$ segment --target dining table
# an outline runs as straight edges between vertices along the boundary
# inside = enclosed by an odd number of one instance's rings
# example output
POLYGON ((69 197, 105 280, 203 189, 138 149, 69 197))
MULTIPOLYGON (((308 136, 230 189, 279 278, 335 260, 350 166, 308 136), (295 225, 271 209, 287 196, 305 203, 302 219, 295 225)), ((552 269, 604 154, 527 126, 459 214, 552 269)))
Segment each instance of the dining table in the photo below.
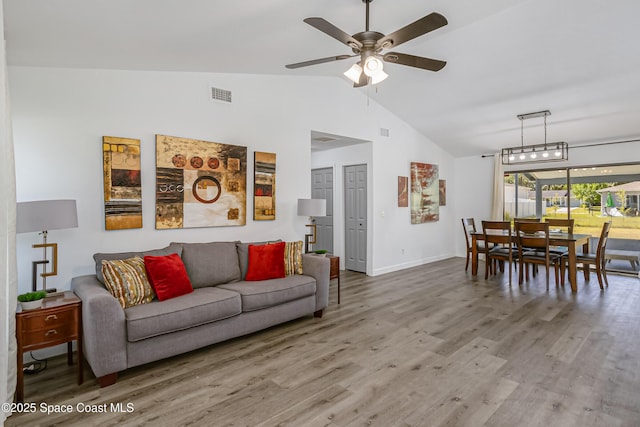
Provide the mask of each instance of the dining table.
MULTIPOLYGON (((568 247, 568 279, 573 293, 577 291, 577 260, 576 256, 577 250, 581 245, 583 253, 589 253, 589 240, 592 235, 586 234, 581 234, 551 231, 549 234, 549 246, 568 247)), ((470 233, 472 238, 472 274, 477 276, 478 268, 478 241, 484 241, 484 231, 476 231, 470 233)), ((585 280, 588 280, 589 270, 589 266, 585 264, 584 269, 585 280)), ((512 240, 515 244, 516 235, 512 232, 512 240)), ((490 232, 504 233, 503 231, 491 230, 490 232)))

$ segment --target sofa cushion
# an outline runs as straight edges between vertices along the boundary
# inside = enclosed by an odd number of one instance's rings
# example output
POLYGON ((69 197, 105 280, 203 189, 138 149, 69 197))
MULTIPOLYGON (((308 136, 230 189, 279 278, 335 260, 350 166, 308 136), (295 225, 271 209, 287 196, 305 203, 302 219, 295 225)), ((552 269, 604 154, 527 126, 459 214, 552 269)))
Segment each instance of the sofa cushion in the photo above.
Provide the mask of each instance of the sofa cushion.
POLYGON ((159 301, 162 301, 186 294, 191 293, 193 289, 186 271, 184 264, 179 255, 175 254, 164 256, 144 256, 144 263, 149 281, 159 301))
POLYGON ((125 315, 128 341, 133 342, 156 336, 173 332, 220 320, 234 316, 241 313, 241 302, 239 294, 235 292, 215 287, 205 287, 207 288, 196 289, 191 293, 164 301, 155 301, 151 303, 132 307, 125 310, 125 315))
POLYGON ((280 240, 275 240, 271 241, 253 242, 244 243, 238 242, 236 246, 237 246, 237 251, 239 263, 241 271, 241 280, 245 280, 246 275, 248 268, 248 249, 249 245, 263 245, 271 243, 277 243, 282 241, 280 240))
POLYGON ((213 242, 209 243, 182 243, 182 258, 192 285, 194 289, 226 283, 230 283, 239 281, 241 276, 236 247, 236 242, 213 242))
POLYGON ((285 259, 285 275, 289 276, 295 274, 303 274, 303 264, 302 260, 303 246, 303 241, 297 241, 295 242, 286 242, 284 255, 285 259))
POLYGON ((270 279, 282 278, 285 277, 284 252, 285 246, 285 242, 263 245, 249 245, 249 264, 245 280, 248 281, 260 281, 270 279))
POLYGON ((117 299, 122 307, 126 308, 151 302, 155 295, 146 275, 144 261, 139 257, 132 257, 132 258, 121 260, 102 260, 102 271, 105 281, 105 286, 110 293, 117 299))
POLYGON ((97 253, 93 255, 95 261, 96 275, 99 281, 104 284, 104 277, 102 274, 102 260, 121 260, 136 257, 144 258, 144 256, 162 256, 174 253, 181 255, 182 251, 181 245, 172 243, 170 245, 164 248, 140 252, 105 253, 97 253))
POLYGON ((239 293, 242 299, 242 312, 253 311, 274 306, 291 301, 306 297, 315 294, 316 288, 316 283, 314 278, 302 275, 294 275, 283 278, 252 282, 246 281, 221 285, 218 287, 239 293))

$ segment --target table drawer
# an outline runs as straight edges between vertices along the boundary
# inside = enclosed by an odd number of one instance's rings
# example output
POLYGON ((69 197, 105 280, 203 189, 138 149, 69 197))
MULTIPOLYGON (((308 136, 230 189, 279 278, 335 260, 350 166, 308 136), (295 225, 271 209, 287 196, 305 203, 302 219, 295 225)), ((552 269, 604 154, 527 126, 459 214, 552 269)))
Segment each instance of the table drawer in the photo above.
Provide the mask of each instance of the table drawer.
POLYGON ((50 344, 56 341, 65 342, 70 341, 70 337, 75 337, 76 333, 74 324, 70 323, 54 326, 53 327, 35 330, 27 330, 22 333, 22 346, 25 347, 35 344, 50 344))
POLYGON ((62 326, 62 325, 74 323, 74 310, 60 310, 53 312, 33 313, 26 316, 22 319, 23 331, 30 331, 44 329, 50 329, 62 326))

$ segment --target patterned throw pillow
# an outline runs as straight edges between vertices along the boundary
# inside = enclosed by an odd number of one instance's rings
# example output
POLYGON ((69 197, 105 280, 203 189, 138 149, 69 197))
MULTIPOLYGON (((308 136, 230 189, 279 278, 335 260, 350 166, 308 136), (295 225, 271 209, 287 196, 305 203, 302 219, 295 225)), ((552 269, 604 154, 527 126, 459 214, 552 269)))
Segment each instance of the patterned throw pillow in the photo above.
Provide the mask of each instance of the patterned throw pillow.
POLYGON ((151 286, 148 280, 143 259, 139 257, 135 257, 122 260, 102 260, 102 273, 105 279, 105 286, 109 291, 120 303, 123 308, 127 308, 137 305, 151 302, 155 295, 151 286))
POLYGON ((299 241, 295 242, 285 242, 285 252, 284 256, 285 266, 285 272, 286 276, 297 274, 303 274, 302 254, 303 250, 303 241, 299 241))

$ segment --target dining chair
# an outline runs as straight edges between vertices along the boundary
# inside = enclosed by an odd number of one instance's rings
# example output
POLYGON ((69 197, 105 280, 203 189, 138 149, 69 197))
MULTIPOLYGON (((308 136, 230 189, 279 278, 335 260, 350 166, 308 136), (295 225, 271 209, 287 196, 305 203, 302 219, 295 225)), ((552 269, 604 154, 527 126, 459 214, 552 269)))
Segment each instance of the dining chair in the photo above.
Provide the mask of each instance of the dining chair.
POLYGON ((546 282, 548 287, 549 281, 549 270, 554 266, 556 284, 560 284, 559 274, 561 261, 562 258, 560 254, 551 253, 549 245, 549 224, 546 222, 520 222, 516 221, 515 226, 516 243, 518 250, 518 257, 520 265, 519 278, 519 284, 523 284, 523 274, 526 264, 539 265, 544 265, 546 269, 546 282))
POLYGON ((494 275, 497 269, 491 267, 492 261, 509 262, 509 284, 512 284, 512 272, 515 260, 517 260, 517 254, 514 253, 514 249, 512 239, 511 223, 508 221, 482 221, 485 249, 485 281, 488 277, 491 270, 494 275))
MULTIPOLYGON (((594 265, 596 269, 596 273, 600 288, 604 290, 603 283, 608 287, 608 282, 606 274, 605 262, 605 256, 606 246, 611 225, 611 222, 604 222, 603 225, 595 254, 591 253, 582 253, 576 254, 576 263, 583 263, 583 269, 585 264, 590 265, 594 265)), ((563 268, 565 263, 568 262, 568 255, 563 257, 563 268)), ((585 279, 588 280, 588 275, 585 279)))
MULTIPOLYGON (((469 262, 473 252, 472 244, 473 240, 470 233, 477 231, 474 218, 462 218, 462 223, 466 241, 466 260, 465 271, 468 271, 469 262)), ((477 240, 476 242, 477 254, 484 254, 485 250, 485 246, 483 241, 477 240)), ((477 257, 475 261, 477 264, 477 257)))
MULTIPOLYGON (((574 219, 569 219, 547 218, 546 221, 549 225, 550 233, 552 233, 557 230, 564 233, 573 234, 574 224, 574 219)), ((568 255, 568 248, 564 246, 552 246, 550 250, 554 253, 560 254, 561 256, 568 255)), ((564 284, 564 272, 563 265, 561 265, 562 280, 564 284)))

